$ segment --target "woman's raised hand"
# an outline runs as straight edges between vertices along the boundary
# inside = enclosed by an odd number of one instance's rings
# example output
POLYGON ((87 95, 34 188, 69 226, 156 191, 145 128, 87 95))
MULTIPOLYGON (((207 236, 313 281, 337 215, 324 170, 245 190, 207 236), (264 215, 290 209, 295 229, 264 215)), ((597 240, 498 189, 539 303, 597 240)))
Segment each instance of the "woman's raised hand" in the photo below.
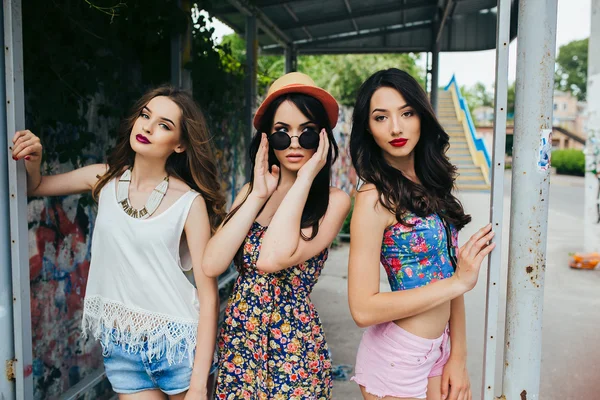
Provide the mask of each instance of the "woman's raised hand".
POLYGON ((320 171, 326 164, 329 151, 330 143, 325 129, 322 129, 319 134, 320 138, 319 141, 319 145, 316 151, 310 159, 302 166, 298 172, 297 177, 300 178, 305 178, 312 182, 317 175, 320 171))
POLYGON ((273 193, 277 187, 279 179, 279 168, 277 165, 273 165, 270 172, 269 170, 268 153, 269 149, 268 141, 265 133, 262 133, 261 140, 255 159, 254 173, 253 186, 251 194, 261 199, 268 199, 273 193))
POLYGON ((484 259, 495 247, 495 243, 489 243, 495 234, 492 230, 492 225, 488 224, 475 233, 459 250, 457 268, 455 272, 455 276, 462 285, 465 292, 474 288, 477 282, 481 265, 484 259))

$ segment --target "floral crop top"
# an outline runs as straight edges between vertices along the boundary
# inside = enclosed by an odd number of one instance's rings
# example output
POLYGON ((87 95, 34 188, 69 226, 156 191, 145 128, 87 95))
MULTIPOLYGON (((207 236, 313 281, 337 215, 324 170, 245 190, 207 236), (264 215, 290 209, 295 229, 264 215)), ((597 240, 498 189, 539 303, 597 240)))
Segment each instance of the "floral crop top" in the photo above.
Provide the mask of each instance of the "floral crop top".
MULTIPOLYGON (((406 222, 415 226, 408 227, 398 223, 388 227, 384 232, 381 250, 380 260, 386 271, 390 285, 392 291, 411 289, 424 286, 432 282, 450 277, 455 273, 449 256, 446 238, 446 230, 443 222, 437 214, 432 214, 426 217, 422 218, 413 213, 407 213, 406 222)), ((458 241, 458 232, 453 225, 449 223, 449 228, 452 233, 451 244, 456 248, 458 241)))

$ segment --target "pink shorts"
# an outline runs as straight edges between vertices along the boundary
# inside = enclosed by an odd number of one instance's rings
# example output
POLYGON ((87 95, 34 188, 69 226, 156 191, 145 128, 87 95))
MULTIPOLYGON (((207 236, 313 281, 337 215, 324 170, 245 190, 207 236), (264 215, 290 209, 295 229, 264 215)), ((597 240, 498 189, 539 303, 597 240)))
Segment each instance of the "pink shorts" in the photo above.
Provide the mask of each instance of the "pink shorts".
POLYGON ((390 396, 404 398, 426 398, 428 378, 442 375, 443 369, 450 355, 449 330, 448 326, 442 336, 436 339, 428 339, 417 336, 399 327, 393 321, 369 327, 364 333, 358 350, 355 371, 355 376, 351 379, 365 388, 368 393, 380 397, 390 396))

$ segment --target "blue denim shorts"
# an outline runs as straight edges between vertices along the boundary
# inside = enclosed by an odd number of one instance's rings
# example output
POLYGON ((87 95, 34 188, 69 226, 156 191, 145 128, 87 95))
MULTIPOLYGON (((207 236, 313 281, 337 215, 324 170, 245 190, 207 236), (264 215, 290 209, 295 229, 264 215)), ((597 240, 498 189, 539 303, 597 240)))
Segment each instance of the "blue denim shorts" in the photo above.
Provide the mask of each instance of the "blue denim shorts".
POLYGON ((164 353, 158 357, 149 358, 147 342, 140 348, 133 350, 126 344, 109 340, 102 343, 103 349, 104 366, 107 377, 115 392, 121 394, 130 394, 148 390, 160 390, 169 396, 184 392, 189 389, 192 372, 192 364, 186 354, 169 365, 167 358, 164 353))

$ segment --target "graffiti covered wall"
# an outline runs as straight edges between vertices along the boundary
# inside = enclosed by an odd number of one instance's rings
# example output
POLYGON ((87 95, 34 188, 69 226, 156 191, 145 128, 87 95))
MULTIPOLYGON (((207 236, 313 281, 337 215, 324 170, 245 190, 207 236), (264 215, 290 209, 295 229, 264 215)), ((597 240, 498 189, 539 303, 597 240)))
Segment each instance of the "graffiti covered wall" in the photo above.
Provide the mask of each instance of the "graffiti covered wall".
POLYGON ((339 148, 339 158, 333 166, 332 181, 332 185, 339 188, 352 195, 357 183, 357 177, 351 161, 349 150, 353 108, 345 106, 341 106, 339 116, 338 123, 334 131, 334 135, 339 148))
MULTIPOLYGON (((89 268, 90 241, 95 212, 82 196, 69 196, 62 198, 35 199, 29 202, 29 218, 31 302, 33 355, 33 374, 35 394, 36 399, 52 398, 59 395, 102 364, 101 352, 94 342, 82 340, 80 328, 83 301, 89 268)), ((98 388, 98 392, 91 394, 89 398, 101 398, 102 388, 98 388)))
MULTIPOLYGON (((91 240, 97 208, 90 195, 76 195, 59 197, 30 198, 28 204, 29 251, 32 329, 34 394, 36 399, 56 398, 85 377, 102 366, 102 358, 99 346, 92 339, 84 340, 81 335, 81 322, 83 303, 90 263, 91 240)), ((95 133, 93 142, 87 148, 81 159, 83 165, 104 162, 106 152, 114 143, 114 139, 110 139, 110 132, 116 128, 118 120, 100 116, 98 104, 102 103, 101 94, 89 99, 85 118, 88 130, 95 133)), ((78 131, 62 125, 60 130, 48 129, 44 134, 49 143, 58 140, 72 142, 78 139, 78 131)), ((42 163, 42 171, 46 174, 56 174, 71 171, 76 167, 69 161, 61 163, 57 161, 42 163)), ((85 397, 91 399, 101 399, 111 394, 109 385, 105 382, 85 397)))

